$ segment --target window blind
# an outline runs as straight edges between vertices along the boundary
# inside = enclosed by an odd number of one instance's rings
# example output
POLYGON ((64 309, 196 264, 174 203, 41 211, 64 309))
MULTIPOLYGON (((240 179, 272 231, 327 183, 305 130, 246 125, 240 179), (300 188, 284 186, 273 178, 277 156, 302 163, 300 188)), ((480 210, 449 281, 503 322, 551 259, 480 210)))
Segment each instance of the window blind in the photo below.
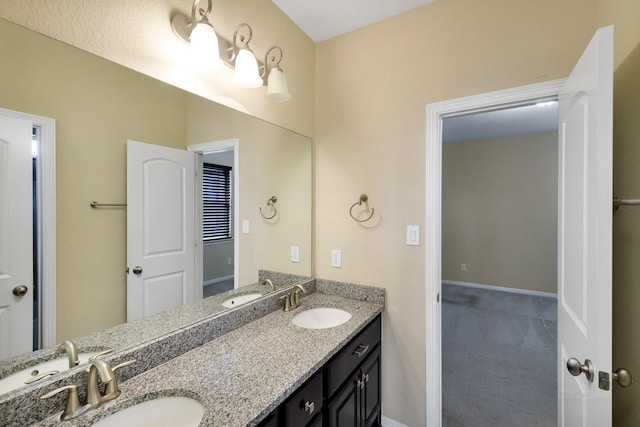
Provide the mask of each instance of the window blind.
POLYGON ((202 187, 203 201, 203 241, 208 241, 226 239, 231 238, 231 174, 232 168, 227 166, 218 165, 209 163, 203 163, 203 183, 202 187))

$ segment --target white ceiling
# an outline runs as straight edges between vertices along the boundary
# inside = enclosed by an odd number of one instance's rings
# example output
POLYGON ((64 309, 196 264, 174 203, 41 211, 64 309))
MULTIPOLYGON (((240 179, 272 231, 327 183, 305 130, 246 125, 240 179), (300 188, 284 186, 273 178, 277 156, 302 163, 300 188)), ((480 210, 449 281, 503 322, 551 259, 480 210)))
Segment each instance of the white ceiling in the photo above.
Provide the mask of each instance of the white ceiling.
POLYGON ((392 16, 429 3, 436 0, 272 0, 276 5, 287 15, 315 42, 320 42, 382 20, 392 16))
POLYGON ((443 127, 442 131, 443 143, 454 142, 530 134, 545 132, 557 131, 558 125, 558 116, 557 101, 541 107, 537 104, 451 117, 443 119, 443 127))

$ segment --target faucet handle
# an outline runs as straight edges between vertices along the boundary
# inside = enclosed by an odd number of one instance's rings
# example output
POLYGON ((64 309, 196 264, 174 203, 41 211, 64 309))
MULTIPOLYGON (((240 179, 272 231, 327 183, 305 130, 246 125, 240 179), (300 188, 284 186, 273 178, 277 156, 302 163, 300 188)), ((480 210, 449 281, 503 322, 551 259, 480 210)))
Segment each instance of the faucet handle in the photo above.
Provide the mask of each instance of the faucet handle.
POLYGON ((86 411, 88 409, 88 405, 81 407, 78 396, 77 386, 72 384, 73 385, 67 385, 56 389, 41 396, 40 399, 47 399, 56 395, 64 391, 69 391, 68 396, 66 402, 65 408, 61 416, 61 420, 69 420, 74 418, 86 411))
POLYGON ((133 360, 126 361, 119 364, 113 367, 112 370, 114 372, 119 369, 125 367, 132 365, 137 362, 137 359, 131 359, 133 360))
POLYGON ((97 353, 89 358, 89 362, 93 362, 94 361, 100 357, 104 355, 112 353, 114 350, 114 348, 108 348, 108 349, 101 351, 97 353))
MULTIPOLYGON (((114 375, 114 379, 106 384, 105 395, 105 399, 109 400, 118 396, 120 392, 118 385, 117 380, 114 375)), ((131 365, 137 362, 136 358, 128 361, 123 362, 117 365, 112 368, 112 372, 131 365)))

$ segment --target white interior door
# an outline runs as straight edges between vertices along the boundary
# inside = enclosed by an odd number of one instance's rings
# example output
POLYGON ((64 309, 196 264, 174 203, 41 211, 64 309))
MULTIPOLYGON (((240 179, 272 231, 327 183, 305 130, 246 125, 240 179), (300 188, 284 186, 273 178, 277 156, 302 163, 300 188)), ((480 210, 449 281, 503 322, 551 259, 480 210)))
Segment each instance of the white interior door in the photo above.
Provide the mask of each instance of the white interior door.
POLYGON ((128 265, 127 294, 127 320, 131 321, 145 316, 193 302, 195 297, 194 275, 195 265, 195 154, 187 151, 132 141, 128 141, 127 148, 127 261, 128 265))
POLYGON ((33 281, 32 194, 32 162, 31 147, 32 121, 0 115, 0 358, 9 357, 32 350, 33 330, 33 281))
POLYGON ((613 27, 598 30, 566 82, 559 99, 559 172, 558 329, 558 426, 611 426, 611 391, 599 389, 599 373, 609 375, 612 367, 611 343, 612 229, 612 116, 613 62, 613 27), (583 372, 574 377, 567 368, 567 362, 572 357, 584 365, 591 363, 592 379, 583 372))

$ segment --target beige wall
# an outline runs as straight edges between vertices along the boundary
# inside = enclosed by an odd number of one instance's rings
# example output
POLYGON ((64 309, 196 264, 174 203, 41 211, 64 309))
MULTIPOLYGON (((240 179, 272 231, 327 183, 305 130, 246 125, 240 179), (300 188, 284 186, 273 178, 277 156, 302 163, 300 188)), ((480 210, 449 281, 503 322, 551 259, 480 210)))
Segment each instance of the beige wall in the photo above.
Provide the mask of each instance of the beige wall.
POLYGON ((552 293, 556 293, 557 269, 557 132, 443 144, 442 157, 442 279, 552 293), (466 271, 461 271, 461 264, 466 264, 466 271))
POLYGON ((186 146, 186 115, 187 93, 107 61, 0 20, 0 56, 4 59, 0 72, 0 108, 26 112, 56 119, 57 253, 57 311, 56 328, 58 341, 87 334, 125 321, 126 217, 126 209, 91 209, 88 202, 126 202, 126 143, 129 139, 182 148, 186 146))
MULTIPOLYGON (((383 330, 383 411, 386 416, 410 426, 425 426, 425 344, 425 247, 405 246, 405 227, 411 223, 425 227, 425 106, 432 102, 566 77, 597 28, 596 2, 585 0, 518 2, 507 0, 447 0, 434 3, 317 45, 316 68, 315 237, 317 277, 384 286, 388 291, 383 330), (346 211, 362 191, 366 192, 379 217, 378 225, 367 230, 353 222, 346 211), (330 267, 330 249, 343 250, 343 268, 330 267)), ((431 238, 422 234, 423 241, 431 238)))
POLYGON ((233 263, 234 249, 233 241, 228 241, 223 243, 214 243, 204 244, 203 251, 203 281, 206 286, 208 280, 217 279, 228 276, 233 276, 233 263), (230 265, 228 262, 229 257, 232 260, 230 265))
POLYGON ((264 98, 266 87, 251 90, 235 88, 231 82, 232 71, 226 67, 212 73, 190 65, 187 46, 173 34, 170 23, 175 14, 190 15, 192 1, 178 0, 156 0, 152 1, 118 0, 91 2, 83 0, 2 0, 1 17, 151 76, 191 92, 309 136, 313 136, 314 43, 269 0, 214 0, 211 22, 220 36, 230 40, 237 25, 246 22, 252 26, 254 35, 251 46, 258 57, 262 57, 271 46, 278 45, 283 49, 284 57, 281 63, 293 98, 285 103, 268 103, 264 98))
MULTIPOLYGON (((640 198, 640 26, 637 21, 640 16, 640 3, 636 0, 600 0, 599 5, 599 26, 615 24, 614 122, 614 195, 623 198, 640 198)), ((640 336, 637 329, 640 324, 640 312, 637 308, 640 298, 640 207, 622 207, 613 216, 613 370, 624 366, 637 378, 640 374, 640 336)), ((623 427, 640 426, 640 388, 636 382, 632 387, 625 389, 613 386, 613 425, 623 427)))

